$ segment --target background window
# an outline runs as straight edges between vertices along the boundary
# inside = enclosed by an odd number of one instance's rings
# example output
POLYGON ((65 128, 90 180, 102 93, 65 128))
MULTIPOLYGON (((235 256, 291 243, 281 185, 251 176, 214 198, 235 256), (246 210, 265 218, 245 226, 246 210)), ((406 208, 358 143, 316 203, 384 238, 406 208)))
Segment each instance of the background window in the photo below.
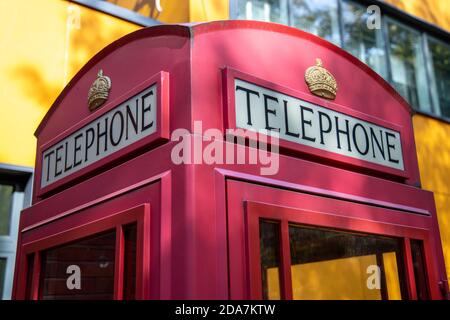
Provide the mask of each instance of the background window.
POLYGON ((287 0, 240 0, 238 10, 238 19, 258 20, 286 24, 288 23, 287 14, 287 0))
POLYGON ((289 230, 291 257, 291 268, 293 295, 293 299, 324 300, 330 299, 337 300, 345 299, 358 300, 400 299, 406 296, 406 292, 403 269, 402 241, 399 239, 370 235, 345 232, 316 228, 291 225, 289 230))
POLYGON ((425 64, 420 33, 397 23, 389 19, 388 25, 389 41, 389 54, 392 78, 392 84, 401 95, 414 107, 424 110, 431 110, 429 98, 429 94, 426 77, 425 64))
POLYGON ((13 185, 8 185, 0 184, 0 236, 9 235, 10 231, 10 224, 11 214, 12 200, 14 189, 13 185))
POLYGON ((337 1, 323 0, 292 0, 291 11, 292 11, 291 20, 294 27, 307 31, 336 44, 340 45, 338 12, 337 1))
POLYGON ((280 227, 279 223, 277 223, 270 221, 261 221, 260 226, 260 248, 261 270, 263 294, 263 299, 276 300, 281 299, 280 282, 280 235, 279 231, 280 227))
POLYGON ((436 40, 430 39, 429 43, 429 47, 431 55, 434 74, 434 80, 435 88, 433 88, 433 92, 436 97, 435 101, 436 105, 437 112, 446 117, 450 117, 450 97, 448 94, 448 88, 450 88, 450 46, 436 40))
POLYGON ((387 78, 387 73, 385 49, 385 44, 383 38, 381 29, 369 29, 367 26, 367 20, 369 16, 367 12, 367 8, 349 1, 342 1, 342 8, 343 34, 343 48, 365 63, 384 78, 387 78))
POLYGON ((113 299, 114 293, 115 244, 115 230, 56 248, 47 250, 42 253, 41 290, 41 298, 45 300, 76 299, 93 299, 98 300, 113 299), (69 290, 66 283, 69 276, 66 272, 69 265, 75 265, 80 267, 81 273, 81 289, 75 289, 69 290))

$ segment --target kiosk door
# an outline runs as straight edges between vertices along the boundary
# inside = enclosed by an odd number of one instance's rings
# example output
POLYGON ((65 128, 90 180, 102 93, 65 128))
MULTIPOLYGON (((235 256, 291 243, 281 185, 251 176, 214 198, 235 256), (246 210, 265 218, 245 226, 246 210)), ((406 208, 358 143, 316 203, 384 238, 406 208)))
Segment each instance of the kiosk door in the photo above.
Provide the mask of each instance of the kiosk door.
POLYGON ((433 242, 430 237, 432 227, 430 217, 380 206, 339 199, 336 195, 327 197, 279 189, 260 185, 229 180, 227 184, 228 196, 228 225, 230 268, 230 294, 233 299, 247 298, 258 299, 336 299, 376 300, 387 299, 419 299, 440 298, 433 261, 433 242))
MULTIPOLYGON (((61 212, 53 218, 33 224, 23 230, 21 241, 22 250, 18 260, 16 299, 65 300, 69 299, 84 300, 99 300, 114 299, 119 300, 148 299, 158 295, 158 250, 153 250, 152 260, 150 246, 158 247, 159 239, 160 180, 152 183, 147 182, 143 185, 137 185, 102 196, 80 206, 66 211, 60 208, 50 208, 61 212), (150 271, 151 265, 155 274, 151 280, 150 271)), ((23 211, 27 220, 43 212, 37 207, 23 211)), ((65 205, 63 201, 60 206, 65 205)))

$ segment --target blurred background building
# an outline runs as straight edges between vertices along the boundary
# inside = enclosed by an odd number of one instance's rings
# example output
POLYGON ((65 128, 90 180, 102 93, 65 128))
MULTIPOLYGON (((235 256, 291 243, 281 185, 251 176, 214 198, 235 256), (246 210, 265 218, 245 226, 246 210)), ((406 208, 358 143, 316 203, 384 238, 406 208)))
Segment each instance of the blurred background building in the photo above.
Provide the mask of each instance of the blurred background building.
POLYGON ((284 24, 310 32, 332 42, 360 59, 387 80, 416 110, 413 120, 422 183, 422 187, 434 192, 448 278, 450 274, 450 93, 445 89, 450 88, 450 0, 185 0, 38 0, 16 1, 0 0, 0 271, 0 298, 10 299, 14 268, 18 218, 21 209, 29 204, 36 145, 33 133, 48 109, 64 87, 81 67, 96 53, 111 42, 139 28, 165 23, 195 22, 228 19, 254 19, 284 24), (379 8, 381 14, 378 21, 368 21, 373 27, 369 28, 367 22, 379 8))

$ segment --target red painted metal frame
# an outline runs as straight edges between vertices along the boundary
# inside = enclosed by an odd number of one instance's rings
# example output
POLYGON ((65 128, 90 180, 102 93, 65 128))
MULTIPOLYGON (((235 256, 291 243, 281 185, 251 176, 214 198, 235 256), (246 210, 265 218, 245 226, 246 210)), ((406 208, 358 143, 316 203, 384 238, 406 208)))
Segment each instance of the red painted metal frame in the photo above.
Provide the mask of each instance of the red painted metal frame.
MULTIPOLYGON (((21 257, 20 261, 25 262, 27 256, 34 253, 35 258, 31 290, 31 299, 35 300, 39 299, 42 293, 40 288, 41 252, 51 248, 65 244, 112 229, 116 231, 115 263, 114 282, 114 299, 119 300, 123 298, 123 266, 124 252, 123 229, 124 226, 131 223, 137 223, 136 274, 136 299, 143 299, 148 298, 146 294, 149 281, 150 251, 150 204, 146 203, 108 216, 104 218, 92 221, 88 223, 73 227, 62 232, 23 245, 21 249, 21 257)), ((16 294, 16 299, 26 299, 25 294, 25 289, 28 284, 22 283, 16 294)))
POLYGON ((243 231, 242 239, 245 243, 245 251, 240 254, 235 249, 240 239, 232 239, 229 234, 230 292, 232 299, 262 299, 260 259, 260 241, 259 226, 260 218, 280 222, 280 244, 281 260, 280 280, 283 299, 292 299, 290 264, 288 224, 293 223, 321 227, 402 238, 404 245, 404 263, 409 299, 417 299, 414 274, 413 273, 409 239, 418 239, 423 241, 424 246, 428 285, 429 291, 432 299, 443 299, 436 285, 438 281, 437 268, 434 262, 434 245, 431 238, 433 234, 433 225, 430 217, 362 204, 290 191, 244 182, 228 180, 228 225, 243 231), (239 277, 235 272, 244 272, 247 276, 243 282, 239 282, 239 277), (238 194, 243 196, 246 200, 242 201, 238 194), (271 202, 267 199, 281 199, 271 202))
MULTIPOLYGON (((328 109, 360 119, 398 132, 402 138, 408 135, 407 128, 384 120, 329 101, 324 106, 324 100, 315 96, 274 83, 259 78, 232 68, 226 68, 221 71, 223 71, 224 95, 224 112, 225 128, 236 129, 235 100, 235 79, 239 79, 274 91, 324 107, 328 109)), ((280 147, 293 151, 310 154, 328 160, 333 160, 342 163, 348 164, 362 168, 366 168, 396 176, 406 179, 410 177, 408 170, 408 162, 405 155, 404 145, 402 143, 402 153, 404 170, 401 170, 380 165, 366 161, 353 158, 294 142, 279 138, 280 147)), ((267 137, 264 141, 271 141, 267 137)))
POLYGON ((142 148, 162 141, 166 141, 170 138, 169 125, 169 73, 161 71, 130 90, 114 100, 109 102, 95 111, 89 116, 78 122, 78 123, 39 147, 37 151, 36 162, 36 168, 38 168, 34 182, 35 195, 39 197, 59 187, 66 185, 73 180, 79 178, 112 162, 132 152, 142 148), (47 149, 91 122, 100 117, 131 97, 154 84, 157 84, 157 130, 148 136, 105 157, 45 187, 41 188, 42 160, 42 156, 46 149, 47 149))

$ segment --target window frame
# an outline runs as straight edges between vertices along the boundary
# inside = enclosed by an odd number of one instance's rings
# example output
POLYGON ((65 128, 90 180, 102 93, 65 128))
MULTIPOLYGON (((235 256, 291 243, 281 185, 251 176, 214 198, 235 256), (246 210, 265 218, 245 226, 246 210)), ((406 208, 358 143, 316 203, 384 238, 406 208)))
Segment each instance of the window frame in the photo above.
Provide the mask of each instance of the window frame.
POLYGON ((439 94, 437 88, 437 82, 435 74, 435 70, 432 52, 431 51, 430 44, 433 42, 440 44, 450 49, 450 44, 445 42, 440 39, 424 33, 424 50, 426 57, 427 76, 429 81, 429 86, 431 103, 432 107, 432 113, 436 116, 440 118, 446 119, 450 121, 449 117, 442 115, 442 108, 439 101, 439 94))
MULTIPOLYGON (((259 225, 261 220, 268 220, 279 223, 280 231, 280 286, 282 299, 291 300, 293 296, 292 286, 289 229, 289 224, 296 224, 321 228, 328 228, 335 231, 351 232, 399 238, 402 242, 404 271, 407 291, 407 300, 417 300, 417 294, 411 250, 411 239, 423 241, 424 252, 429 244, 429 239, 425 230, 417 228, 361 219, 356 217, 350 218, 326 212, 319 212, 303 209, 286 207, 253 201, 245 201, 244 205, 247 230, 247 236, 249 267, 249 281, 250 295, 252 299, 262 299, 262 291, 260 257, 260 230, 259 225)), ((431 293, 430 280, 427 277, 427 288, 431 293)), ((425 269, 431 268, 429 263, 425 263, 425 269)), ((425 256, 429 253, 425 252, 425 256)))
POLYGON ((37 300, 41 299, 41 277, 40 273, 42 266, 41 260, 43 251, 72 242, 79 240, 110 230, 114 229, 116 234, 115 255, 114 286, 114 300, 123 300, 124 270, 124 258, 125 252, 124 229, 128 224, 137 223, 136 256, 136 288, 135 299, 140 300, 144 299, 148 290, 149 277, 150 247, 150 203, 145 203, 140 205, 118 212, 103 218, 80 225, 24 245, 22 246, 20 261, 21 271, 19 276, 21 285, 17 293, 17 299, 26 299, 37 300), (34 259, 31 283, 27 283, 27 276, 30 270, 27 270, 27 257, 34 254, 34 259), (30 296, 26 298, 26 286, 31 288, 30 296))
MULTIPOLYGON (((387 17, 382 13, 380 16, 380 23, 381 27, 379 31, 382 38, 383 45, 385 69, 385 77, 381 76, 381 73, 372 68, 366 63, 361 60, 356 56, 355 57, 359 60, 365 64, 379 75, 384 79, 390 83, 392 78, 391 69, 391 65, 389 57, 389 47, 388 38, 387 17)), ((344 23, 343 14, 344 2, 350 3, 356 7, 365 8, 363 4, 357 1, 353 0, 338 0, 338 12, 340 24, 340 35, 341 39, 340 44, 340 48, 353 55, 351 52, 346 49, 344 37, 344 23)))
MULTIPOLYGON (((428 107, 429 110, 434 113, 434 105, 431 94, 430 79, 430 72, 428 68, 428 64, 429 58, 426 53, 426 49, 424 45, 424 33, 392 17, 386 16, 384 20, 385 27, 385 31, 384 35, 385 37, 387 66, 389 67, 389 76, 388 81, 390 85, 394 88, 394 90, 400 94, 395 88, 393 81, 393 71, 390 57, 391 53, 390 46, 389 23, 395 24, 401 27, 418 36, 419 42, 421 49, 421 58, 424 64, 425 84, 425 89, 429 106, 424 106, 420 105, 416 107, 409 102, 406 98, 404 98, 413 109, 415 110, 427 112, 425 109, 428 107)), ((417 97, 419 101, 419 95, 417 90, 417 97)), ((419 89, 418 85, 416 88, 419 89)))
POLYGON ((15 264, 17 244, 19 220, 21 210, 30 204, 33 169, 28 167, 0 163, 0 180, 2 183, 11 185, 15 188, 12 194, 12 201, 10 209, 9 230, 9 234, 5 235, 0 235, 0 258, 5 258, 7 262, 5 271, 3 287, 3 295, 0 295, 0 300, 7 300, 11 299, 13 286, 13 281, 15 269, 15 264))

